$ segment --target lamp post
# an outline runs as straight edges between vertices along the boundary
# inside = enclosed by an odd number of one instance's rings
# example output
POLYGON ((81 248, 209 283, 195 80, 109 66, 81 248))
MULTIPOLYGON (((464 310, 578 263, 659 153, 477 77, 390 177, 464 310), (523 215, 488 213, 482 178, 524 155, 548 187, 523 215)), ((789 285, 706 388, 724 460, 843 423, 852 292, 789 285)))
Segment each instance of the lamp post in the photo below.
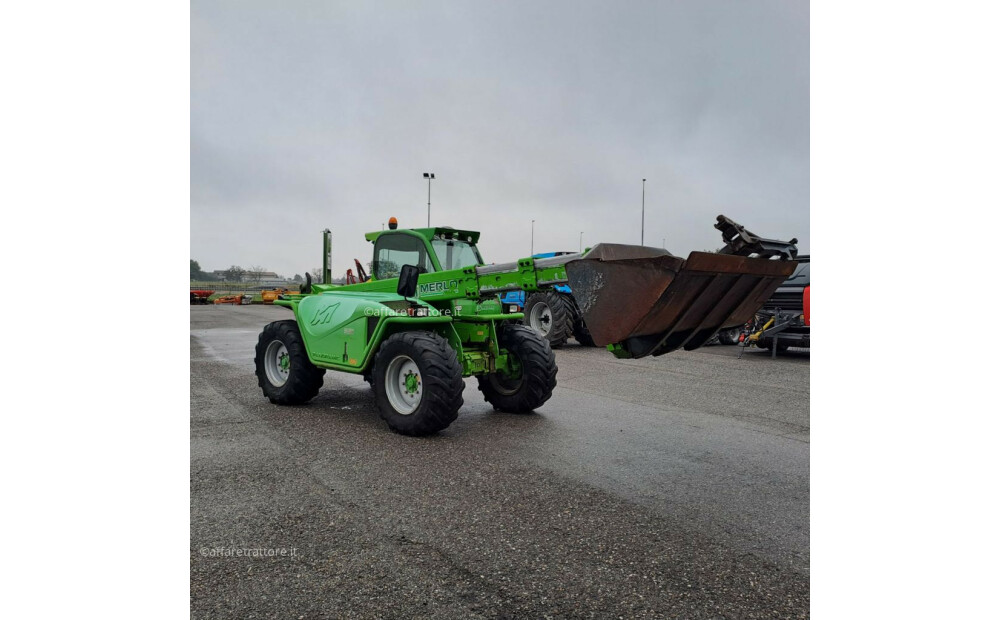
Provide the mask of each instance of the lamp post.
POLYGON ((582 252, 582 239, 583 233, 581 230, 580 234, 579 251, 582 252))
POLYGON ((533 247, 533 243, 534 225, 535 221, 533 218, 531 221, 531 245, 530 256, 534 256, 533 247))
POLYGON ((430 217, 431 195, 431 180, 435 179, 435 175, 432 171, 431 173, 425 172, 422 176, 428 180, 428 205, 427 222, 427 226, 430 227, 430 217))
POLYGON ((641 232, 641 245, 644 245, 644 189, 646 180, 644 177, 642 180, 642 209, 641 232))

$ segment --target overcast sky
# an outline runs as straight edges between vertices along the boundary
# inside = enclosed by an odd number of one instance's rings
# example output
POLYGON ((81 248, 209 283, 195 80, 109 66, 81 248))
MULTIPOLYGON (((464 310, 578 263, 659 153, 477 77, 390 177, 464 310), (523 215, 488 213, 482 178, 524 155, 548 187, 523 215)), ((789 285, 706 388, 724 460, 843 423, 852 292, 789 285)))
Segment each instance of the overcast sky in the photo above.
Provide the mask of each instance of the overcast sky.
POLYGON ((530 254, 531 220, 535 219, 535 251, 577 250, 581 230, 584 242, 640 243, 642 180, 645 177, 645 242, 679 254, 721 246, 714 216, 725 213, 764 237, 799 238, 801 252, 809 251, 809 10, 807 1, 760 2, 660 1, 588 2, 520 1, 224 2, 193 0, 191 9, 191 256, 206 270, 258 265, 288 277, 321 266, 321 229, 333 229, 334 276, 342 275, 356 257, 368 263, 372 248, 362 237, 396 215, 402 227, 423 227, 427 220, 427 171, 437 174, 431 188, 431 224, 483 231, 480 246, 487 262, 510 261, 530 254))

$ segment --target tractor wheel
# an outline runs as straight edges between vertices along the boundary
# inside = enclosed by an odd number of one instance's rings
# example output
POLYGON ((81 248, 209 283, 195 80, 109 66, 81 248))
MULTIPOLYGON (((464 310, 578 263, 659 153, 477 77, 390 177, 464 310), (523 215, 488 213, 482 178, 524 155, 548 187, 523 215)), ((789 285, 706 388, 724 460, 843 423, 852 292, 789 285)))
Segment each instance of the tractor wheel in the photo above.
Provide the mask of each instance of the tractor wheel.
MULTIPOLYGON (((768 338, 762 338, 757 341, 757 346, 762 349, 770 351, 774 343, 774 339, 770 337, 768 338)), ((784 353, 791 346, 786 343, 781 343, 780 340, 777 344, 777 353, 784 353)))
POLYGON ((525 326, 508 324, 504 328, 499 340, 500 347, 507 352, 517 373, 513 378, 498 372, 478 377, 479 389, 483 392, 485 400, 498 410, 513 413, 529 413, 538 408, 551 397, 556 381, 557 368, 554 355, 548 342, 535 331, 525 326))
POLYGON ((564 299, 571 311, 571 333, 581 346, 595 347, 596 345, 589 330, 586 325, 581 312, 574 298, 570 295, 565 295, 564 299))
POLYGON ((595 347, 596 345, 590 332, 585 323, 584 319, 580 316, 574 321, 573 332, 574 337, 581 345, 589 347, 595 347))
POLYGON ((456 419, 463 402, 464 381, 456 353, 445 338, 433 332, 421 331, 410 331, 393 334, 383 341, 374 361, 373 386, 380 415, 393 430, 400 434, 414 436, 430 435, 446 428, 456 419))
POLYGON ((528 297, 524 307, 525 323, 545 338, 553 349, 561 347, 567 340, 572 330, 572 312, 569 302, 559 293, 552 291, 545 292, 535 292, 528 297))
POLYGON ((718 338, 721 345, 735 345, 739 343, 739 337, 742 329, 738 327, 726 330, 722 330, 718 332, 718 338))
POLYGON ((266 397, 273 403, 281 405, 296 405, 305 403, 316 396, 323 383, 324 369, 316 368, 309 359, 297 324, 293 319, 269 323, 261 333, 255 351, 255 364, 258 383, 266 397))

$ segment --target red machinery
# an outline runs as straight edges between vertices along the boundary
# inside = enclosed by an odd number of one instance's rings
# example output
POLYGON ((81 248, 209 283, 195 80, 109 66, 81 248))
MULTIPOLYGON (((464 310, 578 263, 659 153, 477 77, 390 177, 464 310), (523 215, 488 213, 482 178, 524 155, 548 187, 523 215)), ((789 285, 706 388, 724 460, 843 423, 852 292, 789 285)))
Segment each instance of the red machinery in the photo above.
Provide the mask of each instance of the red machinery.
POLYGON ((190 290, 190 302, 192 305, 201 304, 209 304, 209 297, 216 291, 212 290, 197 289, 199 290, 190 290))

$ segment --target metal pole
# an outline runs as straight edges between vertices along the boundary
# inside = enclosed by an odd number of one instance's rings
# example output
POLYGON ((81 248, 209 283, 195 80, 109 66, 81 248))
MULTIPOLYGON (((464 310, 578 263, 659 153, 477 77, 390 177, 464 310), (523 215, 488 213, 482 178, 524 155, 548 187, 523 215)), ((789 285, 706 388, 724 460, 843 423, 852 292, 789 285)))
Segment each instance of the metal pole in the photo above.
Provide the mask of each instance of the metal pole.
POLYGON ((641 245, 644 245, 644 189, 646 180, 644 177, 642 180, 642 211, 641 234, 641 245))
POLYGON ((533 218, 531 221, 531 247, 530 256, 534 256, 533 247, 533 237, 534 225, 535 221, 533 218))
POLYGON ((422 176, 428 180, 428 188, 427 227, 430 228, 430 218, 431 196, 431 180, 435 179, 435 175, 432 171, 431 173, 425 172, 422 176))
POLYGON ((332 283, 332 277, 331 273, 332 269, 331 256, 332 243, 331 241, 332 235, 330 229, 324 229, 323 234, 323 261, 322 284, 328 284, 332 283))
POLYGON ((580 238, 579 251, 582 252, 582 239, 583 233, 581 230, 580 234, 580 238))

